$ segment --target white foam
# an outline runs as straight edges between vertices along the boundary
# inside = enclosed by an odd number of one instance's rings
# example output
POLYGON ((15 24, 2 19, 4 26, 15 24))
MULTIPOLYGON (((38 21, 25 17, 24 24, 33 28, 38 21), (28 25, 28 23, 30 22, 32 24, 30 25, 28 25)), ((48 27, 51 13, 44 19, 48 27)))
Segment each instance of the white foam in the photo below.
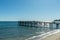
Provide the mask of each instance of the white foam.
POLYGON ((45 33, 41 35, 31 37, 27 39, 24 40, 40 40, 50 35, 60 32, 60 29, 56 29, 58 30, 55 30, 45 33))

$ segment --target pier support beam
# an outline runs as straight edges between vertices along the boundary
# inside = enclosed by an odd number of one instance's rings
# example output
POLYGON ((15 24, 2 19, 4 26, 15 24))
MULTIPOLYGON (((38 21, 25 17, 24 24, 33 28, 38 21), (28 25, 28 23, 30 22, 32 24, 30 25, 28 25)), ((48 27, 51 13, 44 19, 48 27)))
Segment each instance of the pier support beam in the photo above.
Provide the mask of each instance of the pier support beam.
POLYGON ((56 29, 60 28, 59 27, 59 24, 56 24, 56 29))

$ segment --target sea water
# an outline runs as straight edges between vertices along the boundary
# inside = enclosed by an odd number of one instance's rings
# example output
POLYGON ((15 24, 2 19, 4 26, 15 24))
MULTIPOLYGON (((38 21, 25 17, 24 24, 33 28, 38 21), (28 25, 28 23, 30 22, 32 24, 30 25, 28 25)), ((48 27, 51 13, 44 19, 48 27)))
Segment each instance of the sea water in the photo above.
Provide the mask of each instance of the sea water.
POLYGON ((31 37, 35 36, 40 35, 49 31, 50 31, 52 30, 48 27, 29 27, 23 26, 19 26, 18 21, 0 21, 0 40, 25 40, 31 37))

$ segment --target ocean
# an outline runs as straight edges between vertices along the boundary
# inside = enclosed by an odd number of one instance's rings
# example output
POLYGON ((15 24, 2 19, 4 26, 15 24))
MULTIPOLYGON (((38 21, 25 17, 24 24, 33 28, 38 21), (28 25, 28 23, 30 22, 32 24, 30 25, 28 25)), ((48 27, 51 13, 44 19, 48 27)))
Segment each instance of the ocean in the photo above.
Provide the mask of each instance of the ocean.
POLYGON ((53 30, 48 27, 32 27, 20 26, 18 25, 18 21, 0 21, 0 40, 25 40, 34 36, 40 35, 50 31, 53 30))

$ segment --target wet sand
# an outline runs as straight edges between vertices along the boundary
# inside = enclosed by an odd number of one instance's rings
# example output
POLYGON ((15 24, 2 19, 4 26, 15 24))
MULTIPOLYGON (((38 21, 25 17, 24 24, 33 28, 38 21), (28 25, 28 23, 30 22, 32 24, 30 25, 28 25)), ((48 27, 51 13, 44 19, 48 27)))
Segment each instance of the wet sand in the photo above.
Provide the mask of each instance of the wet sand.
POLYGON ((60 40, 60 32, 58 32, 58 33, 50 35, 42 39, 43 40, 60 40))

